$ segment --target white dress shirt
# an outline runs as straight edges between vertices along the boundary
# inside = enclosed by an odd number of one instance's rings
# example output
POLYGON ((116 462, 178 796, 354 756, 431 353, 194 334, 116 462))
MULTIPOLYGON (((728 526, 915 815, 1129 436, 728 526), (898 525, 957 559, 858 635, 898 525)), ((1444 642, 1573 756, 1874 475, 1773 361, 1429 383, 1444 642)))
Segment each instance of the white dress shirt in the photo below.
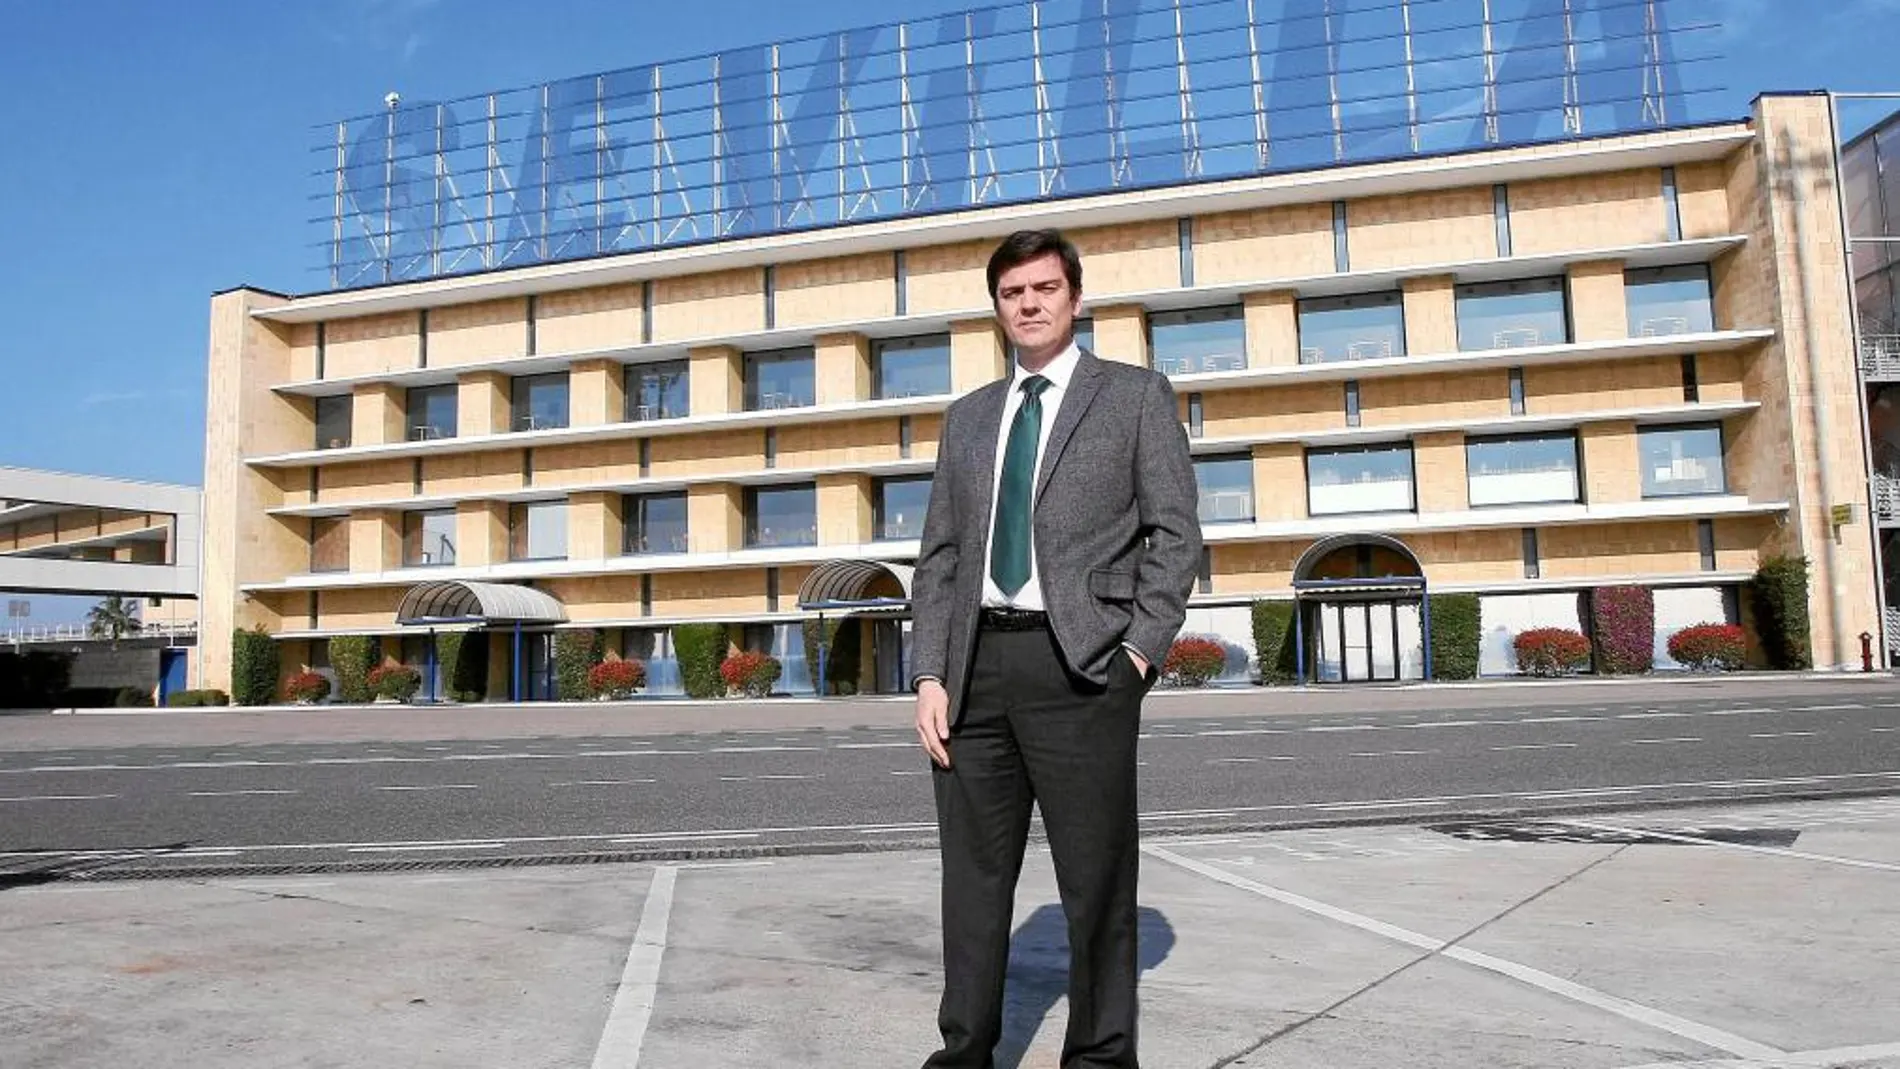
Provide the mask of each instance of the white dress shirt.
POLYGON ((1051 384, 1040 394, 1041 418, 1035 461, 1036 478, 1032 480, 1031 502, 1035 501, 1041 468, 1056 418, 1080 359, 1079 347, 1072 340, 1067 348, 1039 372, 1029 372, 1018 363, 1014 368, 998 434, 995 465, 992 474, 992 509, 985 526, 984 589, 982 604, 986 607, 1006 607, 1034 611, 1046 611, 1036 562, 1034 526, 1032 521, 1029 540, 1029 571, 1027 580, 1014 596, 1006 596, 991 576, 990 566, 997 500, 1010 430, 1026 396, 1022 383, 1033 374, 1042 376, 1051 384))

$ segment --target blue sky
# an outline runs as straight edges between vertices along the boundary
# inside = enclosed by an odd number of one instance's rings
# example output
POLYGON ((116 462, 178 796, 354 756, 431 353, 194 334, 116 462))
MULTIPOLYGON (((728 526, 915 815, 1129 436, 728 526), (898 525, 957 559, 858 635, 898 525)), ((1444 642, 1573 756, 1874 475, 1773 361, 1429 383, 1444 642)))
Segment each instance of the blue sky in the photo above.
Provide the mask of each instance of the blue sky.
MULTIPOLYGON (((8 252, 0 269, 0 363, 7 386, 0 404, 0 463, 184 483, 201 483, 207 301, 211 292, 245 283, 293 292, 321 288, 310 228, 314 125, 376 110, 392 88, 411 101, 447 98, 869 23, 930 16, 969 7, 967 0, 717 0, 692 4, 637 0, 305 0, 295 3, 121 0, 14 1, 0 6, 0 229, 8 252)), ((1676 19, 1722 24, 1712 38, 1726 58, 1697 79, 1725 89, 1700 104, 1709 117, 1740 117, 1760 90, 1900 88, 1887 69, 1892 42, 1900 39, 1900 0, 1668 0, 1676 19)))

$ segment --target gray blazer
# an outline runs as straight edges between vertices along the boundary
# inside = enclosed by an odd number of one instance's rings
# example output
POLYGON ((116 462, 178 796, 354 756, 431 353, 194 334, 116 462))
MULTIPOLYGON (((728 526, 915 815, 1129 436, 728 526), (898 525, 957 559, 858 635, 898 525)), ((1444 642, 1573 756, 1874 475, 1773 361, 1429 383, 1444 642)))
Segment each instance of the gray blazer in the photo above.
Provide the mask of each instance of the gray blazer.
MULTIPOLYGON (((1126 641, 1159 669, 1184 620, 1186 599, 1197 577, 1202 547, 1194 470, 1171 384, 1162 373, 1100 359, 1083 350, 1040 459, 1033 522, 1035 559, 1050 624, 1069 668, 1079 676, 1106 686, 1113 654, 1126 641)), ((950 722, 956 722, 976 641, 985 578, 998 434, 1011 379, 1006 377, 955 401, 946 412, 913 586, 912 674, 942 679, 950 697, 950 722)))

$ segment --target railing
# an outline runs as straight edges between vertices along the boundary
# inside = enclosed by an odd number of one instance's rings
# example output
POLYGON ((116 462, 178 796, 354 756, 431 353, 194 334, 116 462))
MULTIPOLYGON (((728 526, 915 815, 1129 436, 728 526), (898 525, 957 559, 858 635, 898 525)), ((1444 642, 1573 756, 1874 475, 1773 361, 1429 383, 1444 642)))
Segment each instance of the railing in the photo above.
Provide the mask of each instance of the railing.
POLYGON ((1861 338, 1860 371, 1864 378, 1900 378, 1900 334, 1867 334, 1861 338))
MULTIPOLYGON (((88 624, 64 624, 26 627, 16 626, 0 631, 0 645, 108 641, 108 636, 94 633, 88 624)), ((163 639, 169 644, 177 644, 184 640, 195 640, 198 632, 197 621, 155 621, 142 624, 137 631, 128 631, 121 634, 120 639, 163 639)))
POLYGON ((1871 505, 1877 521, 1900 521, 1900 479, 1887 475, 1875 473, 1871 481, 1871 505))
POLYGON ((1885 610, 1884 625, 1886 648, 1891 658, 1900 662, 1900 608, 1889 608, 1885 610))

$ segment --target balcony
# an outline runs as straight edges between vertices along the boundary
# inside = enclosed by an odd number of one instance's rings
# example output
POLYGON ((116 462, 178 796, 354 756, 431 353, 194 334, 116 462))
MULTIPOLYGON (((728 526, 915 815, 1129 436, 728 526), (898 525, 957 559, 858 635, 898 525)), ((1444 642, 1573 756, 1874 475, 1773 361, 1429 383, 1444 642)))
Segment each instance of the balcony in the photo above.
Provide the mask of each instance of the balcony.
POLYGON ((1900 609, 1888 607, 1885 611, 1883 625, 1886 647, 1890 658, 1896 661, 1900 661, 1900 609))
POLYGON ((1861 376, 1866 380, 1900 381, 1900 334, 1867 334, 1861 338, 1859 367, 1861 376))
POLYGON ((1900 523, 1900 479, 1876 472, 1872 477, 1870 490, 1871 508, 1877 522, 1887 524, 1900 523))

